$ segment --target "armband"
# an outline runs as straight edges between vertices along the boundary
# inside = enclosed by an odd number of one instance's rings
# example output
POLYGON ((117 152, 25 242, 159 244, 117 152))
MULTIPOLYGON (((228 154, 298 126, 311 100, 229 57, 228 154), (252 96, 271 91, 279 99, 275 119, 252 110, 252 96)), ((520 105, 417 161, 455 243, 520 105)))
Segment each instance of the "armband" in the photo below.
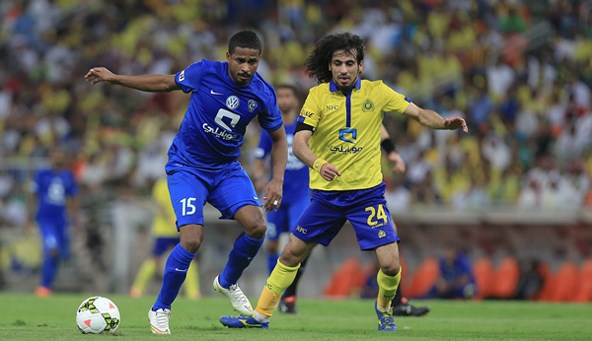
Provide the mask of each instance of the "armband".
POLYGON ((387 154, 396 150, 393 141, 389 139, 386 139, 381 142, 381 147, 387 154))
POLYGON ((324 159, 318 158, 314 161, 313 168, 314 170, 320 174, 321 169, 323 165, 327 163, 324 159))

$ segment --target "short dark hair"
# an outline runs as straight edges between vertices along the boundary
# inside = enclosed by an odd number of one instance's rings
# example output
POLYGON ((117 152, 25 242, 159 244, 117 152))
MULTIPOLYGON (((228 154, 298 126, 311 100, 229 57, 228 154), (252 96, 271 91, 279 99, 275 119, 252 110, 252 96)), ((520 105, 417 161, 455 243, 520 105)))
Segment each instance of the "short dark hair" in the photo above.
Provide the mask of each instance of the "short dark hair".
POLYGON ((364 58, 364 46, 363 39, 357 35, 345 32, 328 35, 318 40, 313 51, 306 60, 305 63, 306 72, 310 78, 315 78, 320 83, 330 82, 332 75, 329 69, 328 71, 328 66, 335 52, 339 50, 350 51, 355 51, 358 64, 362 62, 364 58))
POLYGON ((300 101, 302 100, 302 94, 300 89, 295 84, 287 83, 281 83, 275 86, 276 93, 278 89, 290 89, 293 93, 296 98, 300 101))
POLYGON ((254 49, 259 50, 260 55, 262 51, 262 42, 258 35, 253 31, 248 30, 244 30, 236 33, 230 38, 228 48, 228 53, 232 55, 237 47, 254 49))

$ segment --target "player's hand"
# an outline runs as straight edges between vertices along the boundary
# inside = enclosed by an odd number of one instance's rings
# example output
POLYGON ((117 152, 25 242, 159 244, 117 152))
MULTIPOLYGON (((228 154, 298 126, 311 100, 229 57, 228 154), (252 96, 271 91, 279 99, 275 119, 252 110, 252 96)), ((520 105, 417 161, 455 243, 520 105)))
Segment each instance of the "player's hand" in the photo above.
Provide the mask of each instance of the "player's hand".
POLYGON ((322 165, 319 172, 323 179, 324 179, 328 181, 332 181, 336 176, 341 176, 341 175, 337 168, 333 165, 329 163, 324 163, 326 164, 322 165))
POLYGON ((114 74, 106 68, 104 67, 95 67, 90 69, 84 77, 85 78, 87 82, 89 82, 94 85, 100 82, 112 82, 114 78, 114 74))
POLYGON ((403 174, 406 170, 406 165, 404 161, 401 157, 400 154, 395 151, 393 151, 388 154, 388 160, 394 164, 394 167, 392 168, 392 172, 397 173, 403 174))
POLYGON ((465 120, 462 117, 456 116, 446 119, 445 118, 444 125, 445 129, 451 130, 462 129, 464 133, 468 132, 468 127, 465 120))
POLYGON ((265 201, 263 206, 265 211, 269 212, 273 210, 278 210, 281 204, 282 197, 282 193, 283 181, 275 179, 273 179, 267 184, 264 199, 265 201))

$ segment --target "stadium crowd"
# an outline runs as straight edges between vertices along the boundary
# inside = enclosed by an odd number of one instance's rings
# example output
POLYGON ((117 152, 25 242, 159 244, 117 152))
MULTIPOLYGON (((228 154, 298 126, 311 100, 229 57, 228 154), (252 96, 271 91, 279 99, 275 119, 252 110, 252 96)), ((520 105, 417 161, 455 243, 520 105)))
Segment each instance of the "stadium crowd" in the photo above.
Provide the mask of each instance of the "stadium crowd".
MULTIPOLYGON (((0 227, 17 229, 27 222, 27 185, 33 170, 47 161, 48 152, 58 144, 67 150, 80 187, 87 227, 101 217, 95 211, 117 196, 148 196, 153 182, 162 175, 168 147, 184 113, 186 98, 175 94, 144 94, 118 87, 91 88, 82 78, 89 66, 104 65, 121 74, 174 73, 195 60, 224 58, 227 37, 242 27, 255 27, 263 37, 265 48, 260 72, 273 83, 292 83, 306 90, 314 84, 303 72, 304 58, 317 39, 328 32, 351 31, 367 40, 365 79, 382 79, 412 99, 447 116, 462 115, 470 125, 470 134, 424 129, 418 124, 387 117, 385 124, 408 167, 406 175, 386 175, 389 202, 394 212, 418 205, 442 205, 463 209, 480 210, 499 206, 569 209, 592 206, 592 6, 584 0, 452 0, 391 1, 381 0, 348 1, 264 0, 163 0, 141 1, 8 0, 0 2, 0 227)), ((245 141, 243 163, 249 169, 260 132, 251 130, 245 141)))

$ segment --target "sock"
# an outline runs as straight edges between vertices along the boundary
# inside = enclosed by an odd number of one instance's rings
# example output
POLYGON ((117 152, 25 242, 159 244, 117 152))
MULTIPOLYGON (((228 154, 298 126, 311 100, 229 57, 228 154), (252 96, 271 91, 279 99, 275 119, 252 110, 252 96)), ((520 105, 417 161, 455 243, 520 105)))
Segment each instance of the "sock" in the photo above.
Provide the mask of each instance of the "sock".
POLYGON ((401 278, 402 267, 400 267, 399 272, 394 276, 389 276, 383 273, 381 268, 377 275, 377 281, 379 286, 379 290, 377 300, 377 305, 380 311, 387 311, 390 307, 401 278))
POLYGON ((177 244, 168 257, 166 264, 161 288, 158 297, 153 307, 153 311, 161 308, 170 309, 172 303, 177 296, 181 286, 185 280, 189 266, 195 256, 196 255, 187 251, 179 244, 177 244))
POLYGON ((300 264, 294 267, 289 267, 278 261, 270 276, 269 276, 260 296, 256 309, 255 309, 257 313, 267 319, 270 318, 283 292, 293 281, 300 266, 300 264))
POLYGON ((300 267, 297 272, 293 282, 290 285, 285 291, 282 297, 285 297, 296 296, 298 284, 300 280, 305 269, 305 267, 308 261, 308 257, 306 257, 301 263, 300 267))
POLYGON ((244 270, 251 262, 256 255, 264 240, 264 238, 258 239, 253 238, 247 235, 243 232, 238 236, 230 253, 225 267, 219 277, 219 281, 222 287, 227 288, 237 283, 244 270))
POLYGON ((270 275, 279 258, 279 252, 274 252, 276 253, 269 253, 267 259, 268 271, 270 275))
POLYGON ((58 269, 58 257, 53 255, 50 251, 46 251, 44 255, 42 267, 42 271, 41 276, 40 285, 47 288, 52 289, 53 283, 57 273, 58 269))
POLYGON ((152 258, 151 258, 144 261, 141 266, 137 274, 132 286, 132 290, 136 290, 142 293, 145 291, 147 285, 150 280, 155 275, 157 265, 156 261, 152 258))
POLYGON ((199 280, 199 271, 198 262, 193 261, 189 267, 184 285, 184 288, 186 296, 191 299, 197 299, 201 297, 200 287, 199 280))

